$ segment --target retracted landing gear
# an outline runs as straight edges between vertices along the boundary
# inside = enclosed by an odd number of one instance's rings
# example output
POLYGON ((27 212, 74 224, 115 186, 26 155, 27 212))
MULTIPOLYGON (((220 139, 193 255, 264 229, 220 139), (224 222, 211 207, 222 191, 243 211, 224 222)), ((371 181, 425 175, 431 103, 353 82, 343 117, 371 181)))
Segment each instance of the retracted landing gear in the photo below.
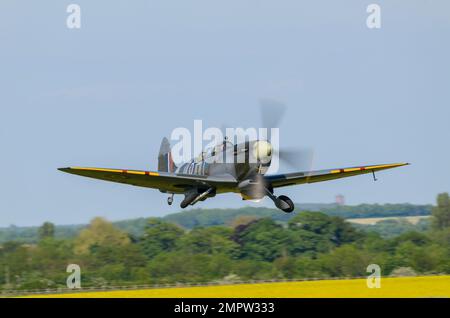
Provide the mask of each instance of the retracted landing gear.
POLYGON ((167 199, 167 202, 169 206, 172 205, 174 196, 173 192, 167 199))
POLYGON ((291 213, 294 209, 294 204, 290 198, 286 196, 282 195, 278 196, 278 197, 273 194, 272 192, 267 189, 266 188, 266 193, 269 198, 274 202, 276 207, 286 213, 291 213))

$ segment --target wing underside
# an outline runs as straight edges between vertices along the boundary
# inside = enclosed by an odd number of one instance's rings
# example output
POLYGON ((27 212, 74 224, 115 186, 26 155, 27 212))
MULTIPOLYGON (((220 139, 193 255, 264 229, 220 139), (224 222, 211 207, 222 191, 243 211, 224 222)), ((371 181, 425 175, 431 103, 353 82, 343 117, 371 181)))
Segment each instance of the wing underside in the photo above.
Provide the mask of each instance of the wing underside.
POLYGON ((61 168, 58 170, 65 172, 86 177, 108 181, 143 187, 158 189, 164 192, 175 193, 184 193, 187 189, 195 187, 214 187, 218 193, 223 192, 231 192, 236 186, 236 180, 230 176, 210 177, 198 175, 187 175, 164 172, 159 172, 135 170, 109 169, 101 168, 67 167, 69 168, 61 168))
POLYGON ((264 176, 266 180, 271 183, 274 188, 279 187, 309 183, 319 182, 354 176, 363 174, 372 173, 382 170, 394 168, 406 165, 409 163, 396 163, 394 164, 386 164, 363 166, 352 167, 333 169, 322 170, 281 174, 264 176))
MULTIPOLYGON (((143 187, 158 189, 163 192, 176 193, 183 193, 187 190, 194 187, 205 188, 213 187, 217 193, 236 192, 238 183, 233 177, 228 175, 220 176, 187 175, 165 172, 159 172, 136 170, 130 170, 97 168, 70 167, 59 169, 60 171, 91 178, 143 187)), ((394 164, 385 164, 332 169, 272 175, 263 176, 274 188, 309 183, 319 182, 354 176, 407 165, 409 163, 398 163, 394 164)))

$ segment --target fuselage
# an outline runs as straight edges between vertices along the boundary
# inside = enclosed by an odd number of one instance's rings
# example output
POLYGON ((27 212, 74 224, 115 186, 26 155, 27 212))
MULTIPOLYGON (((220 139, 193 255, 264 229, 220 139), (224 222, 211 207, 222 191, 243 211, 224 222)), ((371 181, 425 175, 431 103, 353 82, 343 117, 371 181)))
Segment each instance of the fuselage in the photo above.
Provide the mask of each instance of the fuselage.
POLYGON ((176 173, 187 175, 222 176, 227 175, 232 177, 243 185, 235 191, 241 193, 244 199, 259 199, 252 196, 247 195, 247 189, 252 186, 250 182, 257 182, 256 178, 266 173, 270 166, 272 157, 272 147, 270 143, 264 140, 255 140, 233 145, 230 141, 225 141, 206 151, 188 162, 182 164, 177 168, 176 173))

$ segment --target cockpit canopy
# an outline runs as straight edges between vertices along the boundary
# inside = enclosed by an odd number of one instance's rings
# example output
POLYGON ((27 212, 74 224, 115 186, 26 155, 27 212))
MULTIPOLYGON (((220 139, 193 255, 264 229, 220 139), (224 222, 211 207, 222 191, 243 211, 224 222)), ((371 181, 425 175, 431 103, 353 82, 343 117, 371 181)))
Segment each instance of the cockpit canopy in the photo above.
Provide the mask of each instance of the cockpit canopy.
POLYGON ((195 158, 195 162, 199 162, 208 158, 215 157, 217 154, 230 149, 233 149, 234 145, 233 143, 227 140, 227 141, 222 142, 212 147, 206 148, 200 155, 195 158))

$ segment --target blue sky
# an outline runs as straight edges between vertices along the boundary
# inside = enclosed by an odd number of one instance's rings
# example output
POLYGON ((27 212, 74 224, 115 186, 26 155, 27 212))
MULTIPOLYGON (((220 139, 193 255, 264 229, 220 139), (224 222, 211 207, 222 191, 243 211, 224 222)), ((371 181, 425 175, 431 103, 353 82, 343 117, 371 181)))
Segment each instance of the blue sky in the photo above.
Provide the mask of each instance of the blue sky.
MULTIPOLYGON (((315 151, 314 169, 318 169, 365 164, 407 161, 413 165, 378 174, 380 181, 372 182, 370 175, 280 190, 296 202, 332 202, 337 193, 345 194, 348 204, 390 202, 433 203, 437 193, 449 191, 450 79, 450 2, 446 1, 234 1, 139 1, 115 3, 108 1, 46 1, 32 2, 3 0, 0 5, 0 162, 2 169, 0 184, 0 226, 39 224, 47 220, 60 224, 83 223, 98 215, 114 220, 145 216, 157 216, 177 211, 180 197, 171 208, 167 207, 165 196, 158 191, 92 180, 61 173, 56 168, 73 165, 138 169, 156 169, 159 144, 162 137, 178 126, 192 128, 194 119, 202 119, 207 126, 220 126, 224 122, 231 125, 254 126, 259 124, 258 99, 267 97, 284 101, 289 107, 280 131, 282 142, 287 146, 313 147, 315 151), (73 31, 66 27, 66 7, 71 3, 80 4, 82 11, 82 29, 73 31), (381 7, 382 29, 371 30, 366 27, 366 6, 377 2, 381 7)), ((236 195, 230 194, 202 202, 198 207, 235 207, 245 205, 236 195)))

